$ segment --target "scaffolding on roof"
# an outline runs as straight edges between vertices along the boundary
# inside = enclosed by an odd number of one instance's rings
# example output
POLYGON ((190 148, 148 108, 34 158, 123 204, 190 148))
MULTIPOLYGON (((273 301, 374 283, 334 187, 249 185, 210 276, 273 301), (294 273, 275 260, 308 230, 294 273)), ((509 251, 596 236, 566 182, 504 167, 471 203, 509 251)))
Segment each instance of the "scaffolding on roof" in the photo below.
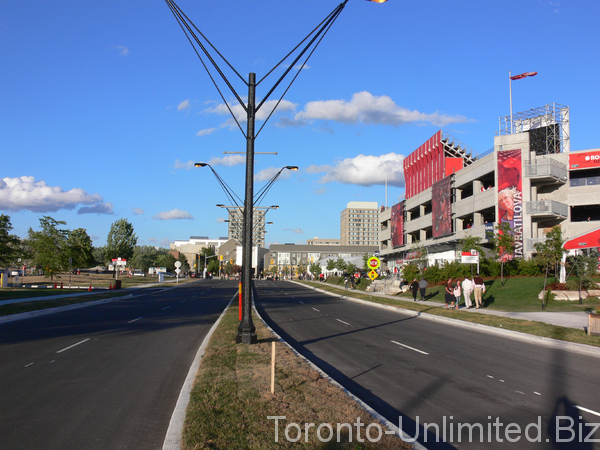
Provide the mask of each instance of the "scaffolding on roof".
POLYGON ((534 143, 532 150, 535 150, 537 155, 546 154, 551 154, 570 151, 570 144, 569 107, 555 103, 547 104, 547 105, 513 115, 513 119, 511 124, 511 116, 500 117, 499 122, 499 135, 507 135, 519 133, 530 132, 532 140, 535 137, 539 142, 534 143))

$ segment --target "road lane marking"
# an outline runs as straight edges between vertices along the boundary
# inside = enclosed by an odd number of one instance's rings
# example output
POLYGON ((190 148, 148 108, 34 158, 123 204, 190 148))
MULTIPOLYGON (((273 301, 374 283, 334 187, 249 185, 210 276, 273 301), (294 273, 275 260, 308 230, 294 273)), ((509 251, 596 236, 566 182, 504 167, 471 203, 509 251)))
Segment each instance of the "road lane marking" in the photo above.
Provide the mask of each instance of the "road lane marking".
POLYGON ((595 415, 600 416, 600 413, 586 408, 582 407, 578 405, 571 405, 574 407, 578 409, 595 415))
POLYGON ((488 378, 493 379, 494 377, 490 375, 487 375, 488 378))
POLYGON ((423 351, 409 346, 398 342, 393 340, 390 341, 398 345, 414 351, 422 354, 429 355, 429 353, 423 351))
POLYGON ((319 312, 321 311, 313 307, 312 309, 318 312, 319 312))
POLYGON ((338 319, 334 319, 346 325, 351 326, 351 324, 342 320, 338 319))
POLYGON ((304 304, 304 302, 300 300, 299 301, 300 304, 304 304))
POLYGON ((170 306, 168 306, 163 308, 160 310, 165 310, 170 308, 170 306))
POLYGON ((33 362, 31 363, 30 363, 24 366, 26 368, 31 366, 35 363, 33 362))
POLYGON ((141 316, 128 322, 130 324, 135 322, 143 318, 143 316, 141 316))
POLYGON ((536 391, 532 391, 535 392, 533 393, 539 396, 543 395, 542 394, 536 391))
POLYGON ((86 342, 90 340, 90 338, 88 338, 74 344, 60 350, 55 353, 61 353, 74 347, 86 342))

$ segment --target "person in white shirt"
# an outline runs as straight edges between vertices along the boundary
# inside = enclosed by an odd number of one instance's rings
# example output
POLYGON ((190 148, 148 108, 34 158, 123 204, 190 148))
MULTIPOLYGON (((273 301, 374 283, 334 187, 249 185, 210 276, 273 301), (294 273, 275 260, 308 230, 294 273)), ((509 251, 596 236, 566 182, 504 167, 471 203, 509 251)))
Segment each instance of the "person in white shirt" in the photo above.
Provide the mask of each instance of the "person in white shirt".
POLYGON ((472 308, 471 295, 473 291, 474 284, 472 280, 466 277, 462 283, 462 287, 463 293, 465 300, 465 305, 467 309, 472 308))

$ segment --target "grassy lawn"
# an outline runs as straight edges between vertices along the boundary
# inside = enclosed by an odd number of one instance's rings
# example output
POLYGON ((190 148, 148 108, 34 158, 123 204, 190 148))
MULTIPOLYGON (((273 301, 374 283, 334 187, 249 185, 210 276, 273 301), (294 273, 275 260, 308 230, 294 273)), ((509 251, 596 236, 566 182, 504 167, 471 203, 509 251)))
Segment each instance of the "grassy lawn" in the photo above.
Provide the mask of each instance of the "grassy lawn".
MULTIPOLYGON (((380 441, 371 443, 364 437, 367 424, 378 423, 340 389, 333 385, 276 339, 257 317, 253 318, 259 342, 255 345, 245 345, 235 344, 238 321, 238 308, 234 301, 211 338, 198 371, 188 407, 182 442, 182 449, 273 449, 298 447, 332 449, 385 449, 412 448, 395 437, 385 434, 385 429, 382 425, 383 436, 380 441), (361 437, 366 442, 357 443, 355 425, 351 442, 346 428, 341 429, 341 442, 337 443, 336 424, 355 424, 358 417, 363 424, 361 437), (285 428, 292 423, 299 424, 302 429, 302 436, 298 443, 287 442, 285 428), (320 441, 316 431, 319 424, 330 424, 334 431, 331 441, 326 443, 320 441), (270 393, 271 354, 272 342, 276 342, 275 393, 270 393), (286 416, 278 422, 278 442, 275 442, 275 421, 267 416, 286 416), (304 432, 305 423, 314 423, 308 434, 304 432), (307 435, 309 442, 303 442, 307 435)), ((294 440, 298 435, 297 429, 291 425, 288 434, 294 440)), ((321 438, 326 439, 330 433, 326 427, 321 430, 321 438)), ((371 429, 371 437, 377 437, 375 425, 371 429)))
MULTIPOLYGON (((535 321, 530 321, 492 315, 478 314, 463 310, 450 310, 412 301, 412 294, 400 294, 393 299, 355 290, 345 290, 344 288, 326 283, 304 281, 303 283, 334 293, 350 296, 360 299, 398 307, 405 309, 491 326, 561 340, 600 347, 600 336, 589 336, 582 330, 557 326, 535 321)), ((488 308, 509 311, 516 311, 509 308, 510 303, 515 301, 515 292, 526 292, 525 288, 521 291, 516 286, 525 285, 527 278, 513 278, 506 283, 505 288, 499 288, 496 295, 494 288, 501 284, 499 280, 486 280, 486 293, 483 301, 493 297, 494 302, 489 304, 488 308), (506 309, 502 309, 497 306, 503 303, 505 297, 506 299, 506 309), (493 284, 489 281, 497 281, 497 285, 493 284), (508 288, 506 286, 512 286, 512 291, 508 288)), ((564 302, 572 305, 554 305, 563 302, 553 301, 548 306, 548 311, 582 311, 587 305, 578 305, 578 302, 564 302), (566 309, 556 309, 561 307, 566 309)), ((439 286, 427 289, 427 300, 438 301, 440 306, 444 305, 443 286, 439 286)), ((537 299, 537 310, 535 299, 526 298, 522 300, 532 306, 528 309, 515 309, 519 311, 541 311, 541 302, 537 299)), ((598 299, 588 301, 588 305, 598 305, 598 299)), ((535 294, 535 288, 530 288, 530 294, 537 296, 541 288, 535 294)))

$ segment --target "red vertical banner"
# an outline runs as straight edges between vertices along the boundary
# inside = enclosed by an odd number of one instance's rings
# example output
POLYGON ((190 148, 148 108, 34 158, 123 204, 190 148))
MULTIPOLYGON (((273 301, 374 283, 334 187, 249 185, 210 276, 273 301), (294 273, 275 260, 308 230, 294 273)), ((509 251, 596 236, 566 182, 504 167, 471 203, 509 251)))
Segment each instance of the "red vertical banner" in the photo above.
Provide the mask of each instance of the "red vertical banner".
POLYGON ((404 204, 401 202, 397 204, 392 206, 391 213, 391 239, 393 248, 398 247, 404 245, 404 227, 403 208, 404 204))
POLYGON ((448 176, 433 184, 432 187, 432 238, 440 237, 452 234, 451 198, 451 185, 452 177, 448 176))
POLYGON ((523 209, 522 186, 522 155, 520 149, 501 151, 498 152, 498 224, 508 223, 514 238, 514 252, 506 251, 500 252, 500 260, 511 260, 517 257, 523 257, 523 209))

